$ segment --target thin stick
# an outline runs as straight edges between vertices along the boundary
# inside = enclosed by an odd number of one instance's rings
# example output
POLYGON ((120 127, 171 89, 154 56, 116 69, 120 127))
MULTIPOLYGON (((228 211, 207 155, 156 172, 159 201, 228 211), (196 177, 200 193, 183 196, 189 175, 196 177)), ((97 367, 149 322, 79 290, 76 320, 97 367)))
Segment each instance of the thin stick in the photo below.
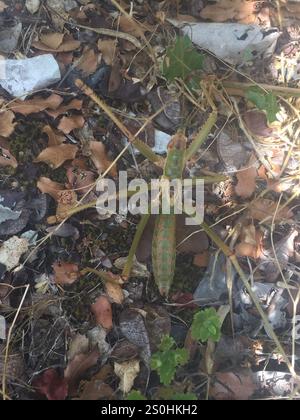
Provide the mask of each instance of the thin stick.
MULTIPOLYGON (((300 97, 300 89, 296 88, 292 88, 281 86, 276 86, 265 84, 259 84, 258 86, 264 90, 271 92, 276 93, 284 97, 300 97)), ((234 89, 233 93, 234 92, 236 92, 237 96, 245 96, 245 93, 247 89, 254 86, 254 85, 255 84, 246 82, 247 83, 239 82, 224 81, 223 80, 222 85, 225 89, 234 89)))
POLYGON ((5 354, 3 372, 2 382, 2 386, 3 400, 6 400, 6 380, 7 368, 11 338, 14 327, 20 312, 30 287, 30 285, 27 285, 24 294, 20 303, 17 311, 11 326, 9 329, 7 340, 7 344, 5 350, 5 354))
POLYGON ((97 96, 95 92, 80 79, 75 80, 75 84, 82 92, 93 100, 109 117, 121 131, 136 148, 138 150, 148 159, 159 166, 163 165, 161 164, 162 160, 159 156, 154 153, 150 147, 140 140, 135 137, 124 125, 117 117, 112 111, 108 105, 101 99, 97 96))
POLYGON ((134 261, 134 258, 136 254, 137 248, 141 239, 142 235, 149 220, 151 214, 147 214, 142 216, 141 220, 138 225, 136 233, 132 244, 130 250, 125 266, 122 273, 122 278, 124 278, 124 280, 128 280, 130 277, 134 261))

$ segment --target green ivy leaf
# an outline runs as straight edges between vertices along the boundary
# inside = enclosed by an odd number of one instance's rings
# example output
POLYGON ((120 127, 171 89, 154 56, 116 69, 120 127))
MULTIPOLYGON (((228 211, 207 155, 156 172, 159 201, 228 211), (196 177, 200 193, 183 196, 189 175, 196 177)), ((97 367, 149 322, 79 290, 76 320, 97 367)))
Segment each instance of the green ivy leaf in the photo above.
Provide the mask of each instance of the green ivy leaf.
POLYGON ((254 104, 257 108, 266 112, 268 121, 271 123, 277 120, 276 116, 280 109, 277 101, 277 97, 271 92, 267 93, 258 87, 254 86, 247 89, 246 94, 246 98, 254 104))
POLYGON ((195 314, 194 317, 191 329, 192 337, 197 340, 204 342, 211 340, 215 342, 219 341, 221 337, 221 322, 219 316, 214 308, 210 308, 203 311, 201 311, 195 314))
POLYGON ((175 376, 178 365, 179 366, 186 364, 188 360, 188 353, 186 349, 173 349, 175 345, 175 342, 173 338, 168 336, 164 336, 161 343, 159 349, 161 350, 153 355, 151 361, 151 368, 157 371, 160 377, 161 383, 165 385, 170 385, 175 376))
POLYGON ((183 37, 177 37, 175 45, 167 49, 166 57, 165 58, 162 71, 165 78, 169 81, 174 81, 175 78, 180 78, 184 80, 192 74, 195 71, 201 70, 203 67, 203 55, 197 51, 189 37, 187 35, 183 37))
POLYGON ((136 390, 133 390, 127 395, 126 400, 130 401, 147 400, 147 399, 141 392, 136 390))

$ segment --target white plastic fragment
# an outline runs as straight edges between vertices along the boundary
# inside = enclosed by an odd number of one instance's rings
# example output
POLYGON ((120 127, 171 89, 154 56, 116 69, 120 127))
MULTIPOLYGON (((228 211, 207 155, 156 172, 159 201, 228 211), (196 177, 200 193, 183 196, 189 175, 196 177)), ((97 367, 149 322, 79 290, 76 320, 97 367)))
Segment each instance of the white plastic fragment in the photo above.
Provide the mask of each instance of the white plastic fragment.
POLYGON ((260 391, 268 392, 275 396, 290 396, 293 391, 294 383, 292 375, 286 372, 268 371, 261 371, 253 374, 254 381, 260 391))
POLYGON ((39 9, 41 2, 41 0, 26 0, 26 1, 25 5, 27 10, 32 14, 35 14, 39 9))
POLYGON ((172 19, 168 19, 175 27, 180 28, 184 35, 188 35, 195 44, 200 47, 208 50, 214 54, 219 58, 231 64, 243 64, 251 59, 256 59, 260 57, 266 58, 273 54, 280 34, 278 28, 272 28, 265 30, 261 27, 256 25, 249 25, 233 23, 200 23, 182 22, 172 19))
POLYGON ((1 74, 0 85, 13 96, 24 100, 26 96, 36 90, 45 88, 61 80, 61 76, 59 66, 52 54, 47 54, 31 58, 28 58, 20 60, 13 60, 9 59, 4 61, 4 74, 1 74))
POLYGON ((21 256, 28 250, 29 246, 28 240, 23 238, 19 238, 16 236, 10 237, 10 239, 3 243, 2 247, 0 249, 0 263, 6 266, 7 272, 18 266, 21 256))
POLYGON ((6 338, 6 322, 4 317, 0 315, 0 340, 5 340, 6 338))
POLYGON ((152 150, 156 153, 159 154, 163 154, 167 153, 167 147, 171 139, 171 136, 168 134, 164 132, 157 130, 155 130, 155 145, 152 150))

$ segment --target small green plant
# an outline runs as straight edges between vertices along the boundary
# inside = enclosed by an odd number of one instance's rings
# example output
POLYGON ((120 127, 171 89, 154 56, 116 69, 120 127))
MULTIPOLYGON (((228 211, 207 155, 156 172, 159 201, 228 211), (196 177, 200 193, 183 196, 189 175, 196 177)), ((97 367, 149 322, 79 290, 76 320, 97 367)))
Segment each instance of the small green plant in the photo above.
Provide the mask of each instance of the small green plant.
POLYGON ((219 341, 221 337, 221 321, 215 309, 214 308, 210 308, 205 310, 198 312, 194 315, 194 317, 191 329, 192 337, 197 340, 204 342, 211 340, 215 342, 219 341))
POLYGON ((147 398, 139 391, 137 390, 133 390, 127 395, 126 400, 130 401, 147 400, 147 398))
POLYGON ((268 93, 258 87, 253 86, 247 89, 246 94, 246 98, 254 104, 258 109, 266 112, 267 117, 269 124, 277 120, 276 116, 280 109, 277 100, 277 98, 272 92, 268 93))
POLYGON ((164 336, 160 345, 158 353, 153 354, 151 361, 151 368, 157 371, 159 375, 162 384, 166 385, 170 385, 175 376, 177 368, 178 367, 187 363, 188 361, 188 353, 186 349, 174 349, 176 343, 172 337, 168 336, 164 336))
POLYGON ((194 46, 192 42, 188 36, 183 37, 177 37, 176 41, 174 46, 168 48, 164 62, 162 71, 164 76, 167 80, 171 82, 175 80, 175 78, 180 78, 185 81, 194 72, 202 69, 203 65, 203 55, 198 52, 194 46))

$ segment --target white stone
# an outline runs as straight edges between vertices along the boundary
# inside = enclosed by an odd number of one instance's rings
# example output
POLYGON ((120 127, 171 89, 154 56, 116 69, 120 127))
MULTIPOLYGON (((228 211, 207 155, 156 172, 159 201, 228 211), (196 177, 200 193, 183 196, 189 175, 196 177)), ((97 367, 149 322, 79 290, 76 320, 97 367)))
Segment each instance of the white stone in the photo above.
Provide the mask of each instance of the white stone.
POLYGON ((60 70, 58 64, 52 54, 47 54, 31 58, 28 58, 20 60, 14 60, 10 59, 6 60, 2 64, 4 69, 1 73, 0 85, 13 96, 24 100, 26 96, 35 91, 41 89, 46 88, 55 83, 59 82, 61 78, 60 70))

